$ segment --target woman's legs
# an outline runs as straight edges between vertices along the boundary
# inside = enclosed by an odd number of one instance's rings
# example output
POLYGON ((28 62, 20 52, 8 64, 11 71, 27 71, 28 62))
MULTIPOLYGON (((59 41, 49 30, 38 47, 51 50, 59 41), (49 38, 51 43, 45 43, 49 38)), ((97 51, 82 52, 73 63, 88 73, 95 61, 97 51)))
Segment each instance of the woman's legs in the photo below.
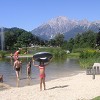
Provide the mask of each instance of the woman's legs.
POLYGON ((42 78, 40 78, 40 91, 42 91, 42 78))
POLYGON ((40 92, 42 89, 42 84, 43 82, 44 90, 46 89, 45 82, 45 74, 41 74, 43 75, 40 75, 40 92))
POLYGON ((44 90, 46 90, 45 81, 45 76, 43 79, 44 90))
POLYGON ((42 89, 42 84, 43 82, 44 90, 46 90, 45 82, 45 78, 40 78, 40 92, 42 89))

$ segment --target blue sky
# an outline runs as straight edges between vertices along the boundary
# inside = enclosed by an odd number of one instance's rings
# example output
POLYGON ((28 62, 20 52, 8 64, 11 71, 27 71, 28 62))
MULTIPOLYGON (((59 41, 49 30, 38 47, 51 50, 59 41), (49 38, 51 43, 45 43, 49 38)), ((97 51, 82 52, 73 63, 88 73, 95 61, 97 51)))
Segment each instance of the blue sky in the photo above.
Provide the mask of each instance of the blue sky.
POLYGON ((76 20, 88 19, 90 21, 100 20, 100 0, 0 0, 0 27, 5 27, 9 28, 14 27, 22 28, 28 31, 30 31, 42 24, 53 18, 60 16, 65 16, 69 18, 70 19, 78 19, 76 20))

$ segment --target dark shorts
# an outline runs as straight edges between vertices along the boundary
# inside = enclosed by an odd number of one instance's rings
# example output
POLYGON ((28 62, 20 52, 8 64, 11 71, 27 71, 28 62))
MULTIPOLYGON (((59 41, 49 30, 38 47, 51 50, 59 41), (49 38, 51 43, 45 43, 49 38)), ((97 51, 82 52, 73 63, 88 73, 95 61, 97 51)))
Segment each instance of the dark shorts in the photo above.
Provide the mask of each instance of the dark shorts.
POLYGON ((14 70, 19 71, 20 71, 20 68, 17 68, 14 70))

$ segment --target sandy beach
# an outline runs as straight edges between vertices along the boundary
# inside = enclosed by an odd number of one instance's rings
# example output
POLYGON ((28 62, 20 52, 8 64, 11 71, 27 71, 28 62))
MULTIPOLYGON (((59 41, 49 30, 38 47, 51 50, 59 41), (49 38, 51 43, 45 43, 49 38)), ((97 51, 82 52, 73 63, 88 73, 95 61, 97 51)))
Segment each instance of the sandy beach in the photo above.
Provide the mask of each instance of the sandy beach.
POLYGON ((20 87, 14 87, 6 90, 0 91, 0 100, 90 100, 95 97, 100 95, 100 75, 96 75, 95 79, 92 79, 92 75, 86 75, 86 73, 87 72, 83 71, 82 72, 78 74, 73 76, 60 78, 46 82, 46 90, 40 91, 39 90, 39 84, 30 86, 20 87))

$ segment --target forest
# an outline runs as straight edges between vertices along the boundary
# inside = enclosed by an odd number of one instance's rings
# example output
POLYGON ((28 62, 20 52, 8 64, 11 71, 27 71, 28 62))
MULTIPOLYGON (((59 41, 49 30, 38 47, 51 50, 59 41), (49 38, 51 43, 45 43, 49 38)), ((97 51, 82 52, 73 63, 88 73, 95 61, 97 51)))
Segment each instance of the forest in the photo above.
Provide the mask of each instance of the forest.
POLYGON ((5 50, 13 50, 23 47, 29 47, 33 45, 46 46, 56 47, 60 47, 65 50, 69 50, 71 52, 76 52, 76 51, 81 49, 82 48, 88 48, 99 49, 100 45, 100 31, 97 33, 96 33, 92 31, 91 30, 83 33, 76 33, 78 34, 74 37, 69 39, 70 40, 66 40, 65 41, 64 36, 62 33, 58 33, 54 38, 47 41, 48 40, 43 40, 43 39, 35 35, 34 35, 30 32, 28 32, 22 29, 16 28, 10 28, 12 29, 7 29, 9 30, 5 31, 4 35, 5 33, 5 50))

